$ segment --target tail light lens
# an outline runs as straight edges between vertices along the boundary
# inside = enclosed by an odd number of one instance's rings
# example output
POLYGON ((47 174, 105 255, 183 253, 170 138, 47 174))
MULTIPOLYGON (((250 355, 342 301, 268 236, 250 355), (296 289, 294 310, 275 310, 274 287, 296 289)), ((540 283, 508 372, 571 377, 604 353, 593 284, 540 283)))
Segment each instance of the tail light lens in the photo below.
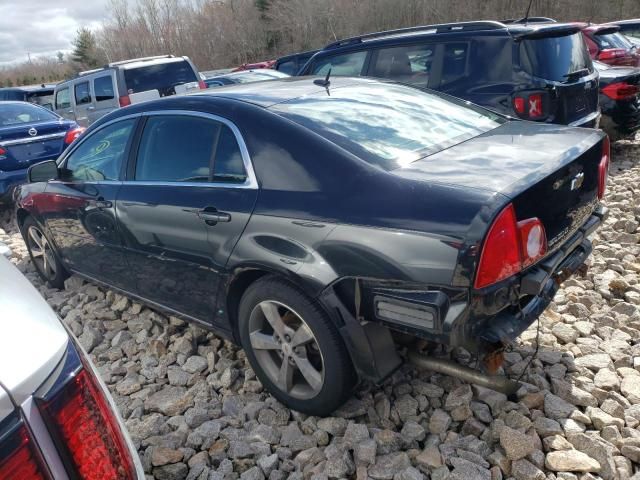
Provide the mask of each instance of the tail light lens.
POLYGON ((619 100, 632 99, 636 97, 640 91, 640 87, 636 85, 632 85, 628 83, 624 82, 617 82, 606 86, 607 87, 602 88, 602 93, 608 97, 614 100, 619 100))
POLYGON ((602 200, 605 194, 608 177, 610 161, 610 141, 608 135, 603 142, 603 148, 601 160, 599 164, 598 175, 598 199, 602 200))
POLYGON ((102 392, 97 380, 86 366, 50 398, 40 401, 40 410, 52 434, 60 448, 62 457, 67 459, 67 465, 77 472, 77 477, 84 480, 120 480, 136 478, 135 468, 128 451, 125 439, 107 401, 102 392))
POLYGON ((513 102, 513 106, 514 110, 518 116, 524 119, 538 120, 543 119, 548 115, 547 96, 546 92, 536 92, 525 94, 521 93, 514 97, 513 102))
POLYGON ((65 145, 69 145, 75 141, 86 129, 82 127, 79 127, 68 131, 65 137, 64 141, 65 145))
POLYGON ((626 54, 626 50, 621 48, 613 48, 611 49, 602 49, 599 53, 596 59, 604 61, 615 59, 620 57, 624 57, 626 54))
POLYGON ((25 426, 20 422, 17 421, 11 432, 5 435, 0 435, 2 439, 0 443, 0 480, 44 480, 48 478, 45 474, 32 441, 25 426))
POLYGON ((129 95, 119 96, 119 103, 120 107, 125 107, 131 104, 131 101, 129 95))
POLYGON ((4 148, 0 147, 0 156, 2 156, 6 155, 7 152, 6 151, 4 148))
POLYGON ((206 84, 203 80, 199 80, 198 85, 199 83, 199 88, 202 89, 207 89, 207 85, 206 84))
POLYGON ((512 276, 533 264, 545 255, 547 250, 546 233, 540 219, 532 218, 517 222, 513 205, 509 204, 499 214, 492 225, 484 242, 474 286, 477 289, 486 287, 512 276))

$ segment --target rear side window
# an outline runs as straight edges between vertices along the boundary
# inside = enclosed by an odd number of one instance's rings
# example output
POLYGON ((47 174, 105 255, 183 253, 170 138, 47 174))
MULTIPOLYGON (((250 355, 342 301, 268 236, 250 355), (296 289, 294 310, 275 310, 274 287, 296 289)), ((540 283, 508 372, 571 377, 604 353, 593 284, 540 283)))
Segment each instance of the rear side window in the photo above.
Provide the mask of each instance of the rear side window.
POLYGON ((493 129, 505 122, 503 118, 479 107, 466 106, 464 102, 445 99, 436 94, 401 85, 385 84, 362 84, 357 86, 332 89, 329 96, 325 93, 305 96, 269 107, 274 111, 322 136, 368 162, 388 170, 409 166, 412 162, 493 129))
POLYGON ((55 105, 57 109, 68 108, 70 107, 70 91, 68 87, 66 87, 57 91, 55 95, 55 105))
POLYGON ((367 56, 367 51, 361 51, 359 52, 347 53, 342 55, 338 55, 331 57, 318 59, 314 64, 312 68, 311 74, 316 75, 326 75, 331 68, 331 75, 342 76, 360 76, 367 56))
POLYGON ((128 141, 135 123, 135 119, 128 119, 105 127, 87 137, 70 155, 66 160, 63 172, 66 180, 74 181, 95 181, 118 180, 123 162, 128 141))
POLYGON ((185 60, 179 60, 142 66, 135 68, 128 68, 124 70, 125 83, 129 94, 142 92, 152 90, 158 90, 161 96, 168 95, 175 93, 174 86, 198 81, 196 74, 190 64, 185 60))
POLYGON ((236 137, 228 126, 222 124, 220 134, 217 144, 212 180, 215 182, 234 183, 243 183, 247 177, 240 149, 236 137))
POLYGON ((581 33, 575 33, 570 35, 532 39, 525 39, 520 42, 520 67, 526 72, 536 77, 559 82, 567 81, 571 74, 584 70, 589 73, 593 73, 593 66, 581 33))
POLYGON ((105 76, 99 77, 94 80, 94 92, 96 101, 100 102, 101 101, 111 100, 115 98, 112 76, 105 76))
POLYGON ((424 45, 403 46, 384 49, 379 50, 374 57, 373 64, 370 68, 370 75, 375 77, 386 78, 423 87, 429 86, 429 80, 435 56, 435 46, 431 44, 422 44, 424 45))
POLYGON ((235 136, 228 126, 214 120, 188 116, 157 116, 148 118, 142 137, 136 164, 135 179, 139 181, 244 183, 246 175, 240 149, 235 136))
POLYGON ((8 91, 0 92, 0 100, 19 101, 24 101, 25 99, 25 94, 20 91, 10 90, 8 91))
POLYGON ((86 104, 91 102, 89 87, 89 82, 84 82, 75 85, 74 89, 75 93, 75 99, 76 105, 86 104))

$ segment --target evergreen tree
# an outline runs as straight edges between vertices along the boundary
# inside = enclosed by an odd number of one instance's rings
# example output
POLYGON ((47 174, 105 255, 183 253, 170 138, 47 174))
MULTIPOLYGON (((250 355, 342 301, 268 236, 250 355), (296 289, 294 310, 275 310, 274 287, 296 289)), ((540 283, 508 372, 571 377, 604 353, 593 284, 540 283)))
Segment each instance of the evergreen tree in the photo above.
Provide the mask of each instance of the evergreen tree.
POLYGON ((269 7, 269 0, 255 0, 255 4, 257 9, 262 12, 264 13, 269 7))
POLYGON ((74 47, 72 54, 72 60, 85 68, 93 68, 99 66, 98 56, 96 53, 96 39, 92 32, 87 27, 82 27, 77 32, 76 37, 72 43, 74 47))

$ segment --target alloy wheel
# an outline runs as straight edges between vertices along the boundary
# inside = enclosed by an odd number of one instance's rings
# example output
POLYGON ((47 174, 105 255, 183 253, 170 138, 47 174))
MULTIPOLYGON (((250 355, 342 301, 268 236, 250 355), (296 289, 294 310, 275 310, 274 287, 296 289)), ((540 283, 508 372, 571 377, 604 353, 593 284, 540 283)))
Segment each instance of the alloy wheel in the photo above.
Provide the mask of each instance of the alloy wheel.
POLYGON ((273 383, 282 391, 296 399, 307 399, 315 397, 323 388, 325 377, 324 361, 316 338, 308 325, 294 310, 282 303, 271 300, 266 300, 257 304, 252 311, 249 320, 249 339, 257 361, 273 383))
POLYGON ((53 280, 56 276, 56 263, 53 251, 49 242, 41 230, 34 226, 30 226, 28 230, 28 246, 36 266, 48 280, 53 280))

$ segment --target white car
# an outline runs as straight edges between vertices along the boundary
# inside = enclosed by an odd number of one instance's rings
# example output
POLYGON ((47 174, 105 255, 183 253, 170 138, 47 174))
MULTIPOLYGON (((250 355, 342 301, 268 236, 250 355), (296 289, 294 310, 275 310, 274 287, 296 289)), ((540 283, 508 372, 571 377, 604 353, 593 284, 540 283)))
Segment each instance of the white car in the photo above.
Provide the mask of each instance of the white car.
POLYGON ((0 479, 59 480, 75 479, 126 480, 144 479, 144 473, 137 454, 106 388, 97 375, 87 355, 69 333, 39 293, 21 273, 4 257, 10 255, 9 248, 0 244, 0 479))

